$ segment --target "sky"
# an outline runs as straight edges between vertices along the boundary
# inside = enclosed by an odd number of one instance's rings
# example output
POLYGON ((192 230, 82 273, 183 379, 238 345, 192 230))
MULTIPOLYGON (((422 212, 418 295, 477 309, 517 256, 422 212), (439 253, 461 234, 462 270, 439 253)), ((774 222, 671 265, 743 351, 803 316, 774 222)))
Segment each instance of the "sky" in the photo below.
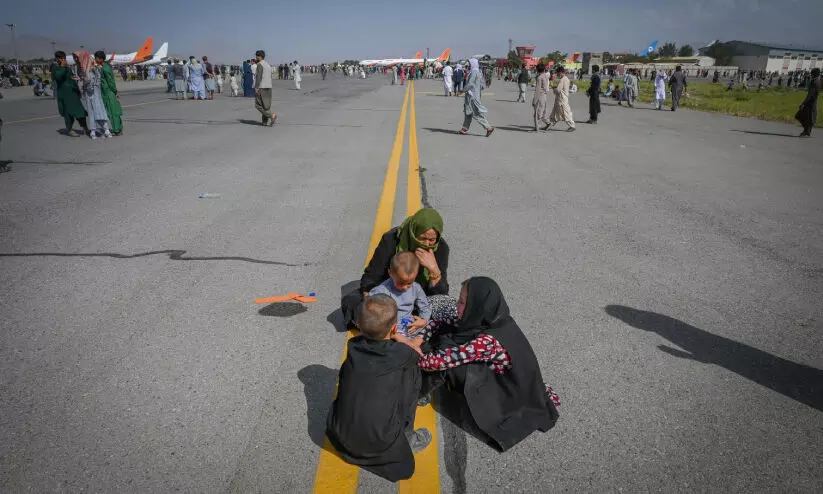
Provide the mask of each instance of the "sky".
MULTIPOLYGON (((81 8, 71 8, 73 4, 51 0, 39 0, 35 9, 27 2, 4 2, 0 17, 2 24, 14 23, 19 41, 38 52, 51 49, 47 41, 33 36, 58 40, 58 49, 69 51, 80 46, 120 53, 135 51, 147 36, 153 36, 155 51, 163 41, 169 42, 170 53, 179 56, 208 56, 211 60, 226 63, 253 56, 256 49, 265 49, 272 64, 298 59, 303 65, 335 60, 410 57, 428 47, 433 58, 450 46, 453 58, 483 53, 505 57, 509 37, 518 45, 535 45, 538 56, 558 49, 563 52, 586 51, 642 52, 654 39, 699 47, 717 39, 800 44, 823 48, 823 0, 609 0, 512 2, 501 0, 395 2, 390 0, 314 0, 310 1, 256 0, 235 3, 224 0, 199 0, 193 3, 164 0, 120 1, 84 0, 81 8)), ((8 28, 0 36, 0 55, 11 56, 11 36, 8 28)), ((17 48, 25 58, 22 45, 17 48)))

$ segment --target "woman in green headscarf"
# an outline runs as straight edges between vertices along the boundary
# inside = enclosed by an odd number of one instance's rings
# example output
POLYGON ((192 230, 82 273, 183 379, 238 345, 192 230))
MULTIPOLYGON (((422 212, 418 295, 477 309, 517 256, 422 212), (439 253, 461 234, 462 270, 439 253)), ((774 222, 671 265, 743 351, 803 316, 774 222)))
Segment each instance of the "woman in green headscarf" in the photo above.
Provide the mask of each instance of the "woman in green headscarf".
POLYGON ((401 225, 386 232, 375 249, 370 261, 361 278, 359 288, 342 296, 341 307, 346 325, 351 328, 355 310, 368 292, 388 278, 388 271, 392 258, 396 253, 405 251, 414 252, 420 262, 421 267, 416 280, 428 296, 437 295, 447 295, 449 290, 447 275, 449 246, 442 237, 443 227, 443 219, 434 208, 423 208, 413 215, 408 217, 401 225))

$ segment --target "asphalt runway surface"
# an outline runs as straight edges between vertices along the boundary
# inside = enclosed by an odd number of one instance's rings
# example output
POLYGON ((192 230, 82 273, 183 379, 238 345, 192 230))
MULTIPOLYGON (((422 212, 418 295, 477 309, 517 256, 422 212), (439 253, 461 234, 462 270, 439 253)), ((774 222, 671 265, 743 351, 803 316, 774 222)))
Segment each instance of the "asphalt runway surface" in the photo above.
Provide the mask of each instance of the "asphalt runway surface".
MULTIPOLYGON (((337 484, 318 470, 325 420, 347 336, 337 325, 340 287, 358 279, 367 253, 407 90, 377 76, 366 80, 307 76, 299 92, 282 80, 275 83, 273 109, 280 116, 274 129, 261 127, 251 99, 220 96, 209 102, 174 102, 162 89, 123 91, 125 136, 109 140, 64 137, 54 100, 0 100, 0 117, 5 120, 0 160, 12 160, 11 172, 0 174, 0 268, 5 288, 0 299, 0 488, 3 492, 309 492, 320 483, 337 484), (316 304, 254 305, 257 297, 317 291, 316 304), (222 194, 217 199, 197 199, 200 193, 222 194)), ((402 221, 410 194, 407 159, 419 152, 422 202, 442 211, 451 252, 449 275, 454 296, 462 279, 485 274, 500 282, 516 320, 530 338, 545 377, 561 397, 560 421, 548 434, 536 433, 503 455, 467 434, 461 420, 438 415, 435 461, 418 461, 418 472, 445 492, 666 491, 819 492, 823 477, 823 136, 799 140, 799 127, 689 111, 658 112, 645 105, 633 110, 604 102, 599 125, 532 133, 530 104, 515 104, 516 86, 495 80, 484 96, 496 132, 487 139, 476 126, 467 137, 455 135, 462 121, 462 98, 443 98, 439 81, 417 81, 407 112, 415 108, 416 124, 406 121, 391 224, 402 221), (413 126, 418 146, 407 144, 413 126)), ((413 492, 415 484, 393 485, 361 470, 351 486, 340 484, 338 492, 413 492)), ((576 121, 587 121, 587 100, 580 93, 570 98, 576 121)))

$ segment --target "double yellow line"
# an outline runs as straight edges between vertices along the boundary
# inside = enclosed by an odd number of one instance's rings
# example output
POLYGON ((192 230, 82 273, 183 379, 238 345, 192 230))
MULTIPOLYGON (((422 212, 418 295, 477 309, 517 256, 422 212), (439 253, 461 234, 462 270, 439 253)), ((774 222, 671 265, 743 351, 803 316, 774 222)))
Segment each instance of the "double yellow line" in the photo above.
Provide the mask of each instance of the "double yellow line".
MULTIPOLYGON (((400 163, 403 149, 407 112, 409 117, 409 137, 407 199, 406 210, 407 216, 413 214, 421 208, 421 197, 419 163, 416 128, 415 96, 414 83, 410 82, 406 90, 392 150, 375 219, 374 227, 371 237, 365 265, 369 263, 372 254, 384 233, 391 229, 400 163)), ((423 451, 415 455, 415 473, 410 480, 398 482, 398 491, 402 494, 420 493, 435 494, 440 493, 439 460, 437 437, 437 426, 434 410, 431 405, 417 408, 415 428, 425 427, 433 434, 432 443, 423 451)), ((320 454, 313 492, 317 494, 338 494, 353 493, 357 491, 359 467, 347 463, 339 457, 327 438, 320 454)), ((350 330, 347 335, 347 341, 357 333, 350 330)), ((343 360, 347 354, 344 349, 343 360)))

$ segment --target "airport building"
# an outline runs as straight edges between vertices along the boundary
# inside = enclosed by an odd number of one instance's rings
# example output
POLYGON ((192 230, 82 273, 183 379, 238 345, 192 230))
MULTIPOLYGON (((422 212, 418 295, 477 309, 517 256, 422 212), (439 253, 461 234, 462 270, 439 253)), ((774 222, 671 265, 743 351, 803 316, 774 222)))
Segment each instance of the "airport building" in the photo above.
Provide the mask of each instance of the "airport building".
POLYGON ((740 70, 785 73, 797 70, 808 70, 815 68, 823 67, 823 46, 814 48, 814 47, 791 45, 758 43, 741 41, 730 41, 726 42, 716 42, 709 46, 700 49, 701 55, 706 54, 708 48, 717 44, 722 46, 732 53, 732 65, 737 66, 740 70))

